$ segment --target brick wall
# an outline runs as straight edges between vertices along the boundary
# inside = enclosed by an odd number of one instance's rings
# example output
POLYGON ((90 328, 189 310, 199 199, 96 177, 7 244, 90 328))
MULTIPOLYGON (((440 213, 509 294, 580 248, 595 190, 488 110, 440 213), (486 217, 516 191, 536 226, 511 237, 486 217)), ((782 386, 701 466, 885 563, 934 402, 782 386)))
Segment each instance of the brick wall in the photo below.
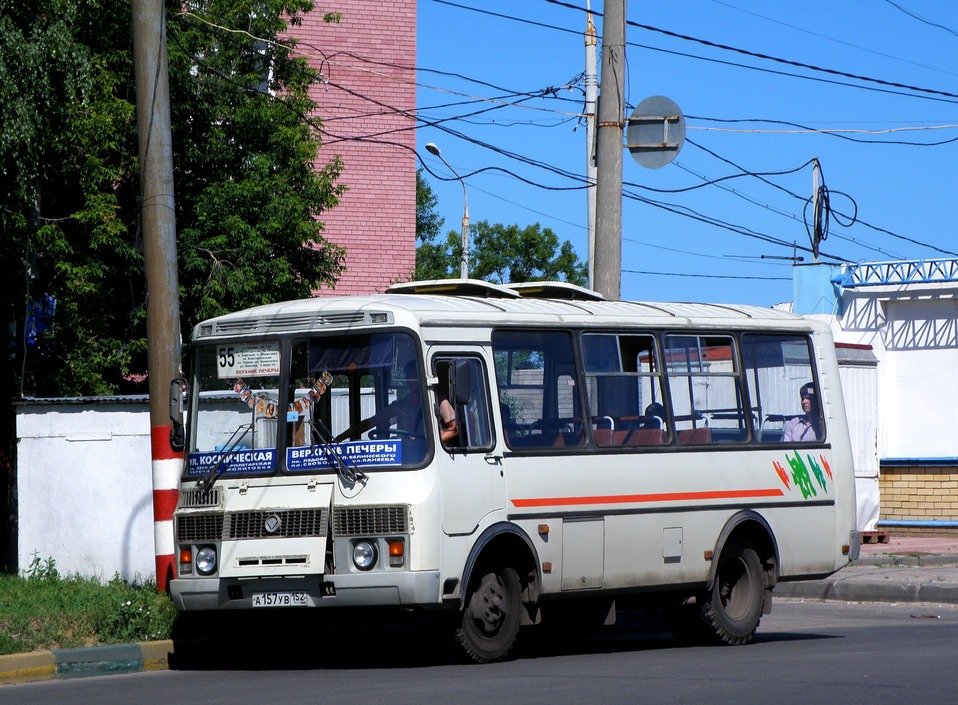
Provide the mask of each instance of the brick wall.
POLYGON ((319 157, 325 161, 338 154, 345 165, 339 183, 349 187, 337 207, 321 216, 326 228, 325 238, 347 248, 346 271, 335 289, 316 292, 321 295, 357 294, 379 292, 395 281, 407 279, 415 264, 415 189, 416 185, 415 122, 416 0, 341 0, 315 9, 292 34, 299 39, 299 49, 329 82, 314 88, 312 96, 318 105, 316 116, 322 120, 324 148, 319 157), (324 10, 342 13, 341 23, 327 25, 321 20, 324 10))
MULTIPOLYGON (((909 520, 958 520, 958 467, 951 466, 935 467, 905 467, 882 467, 879 479, 880 497, 880 521, 909 520)), ((948 535, 958 536, 958 529, 903 527, 896 527, 884 529, 895 535, 923 534, 948 535)))

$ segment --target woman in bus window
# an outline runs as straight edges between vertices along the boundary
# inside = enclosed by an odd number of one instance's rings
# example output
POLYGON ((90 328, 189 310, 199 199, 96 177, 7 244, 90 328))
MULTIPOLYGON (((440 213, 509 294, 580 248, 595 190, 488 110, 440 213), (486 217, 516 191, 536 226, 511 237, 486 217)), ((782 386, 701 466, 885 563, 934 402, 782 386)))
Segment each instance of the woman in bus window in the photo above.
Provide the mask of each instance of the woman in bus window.
POLYGON ((801 387, 800 392, 803 415, 789 420, 784 429, 783 442, 789 442, 814 441, 819 440, 822 436, 821 432, 819 410, 816 391, 813 383, 809 382, 801 387))

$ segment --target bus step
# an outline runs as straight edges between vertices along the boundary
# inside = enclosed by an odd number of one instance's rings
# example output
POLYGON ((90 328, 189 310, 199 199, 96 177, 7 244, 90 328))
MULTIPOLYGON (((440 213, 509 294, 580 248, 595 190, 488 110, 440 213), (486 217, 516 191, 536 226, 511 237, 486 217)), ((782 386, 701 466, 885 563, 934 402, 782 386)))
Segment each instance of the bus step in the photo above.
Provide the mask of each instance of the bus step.
POLYGON ((888 533, 883 531, 866 531, 861 534, 862 543, 866 544, 877 543, 889 543, 890 537, 888 533))

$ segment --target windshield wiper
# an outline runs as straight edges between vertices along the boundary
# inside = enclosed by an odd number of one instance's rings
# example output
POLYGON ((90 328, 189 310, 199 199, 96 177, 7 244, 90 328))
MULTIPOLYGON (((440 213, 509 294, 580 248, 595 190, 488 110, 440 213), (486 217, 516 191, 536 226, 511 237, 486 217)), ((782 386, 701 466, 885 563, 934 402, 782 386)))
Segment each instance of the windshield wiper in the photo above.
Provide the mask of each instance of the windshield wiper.
MULTIPOLYGON (((337 444, 333 441, 331 432, 321 419, 315 418, 309 423, 320 441, 321 446, 329 457, 334 458, 337 472, 345 481, 351 484, 365 484, 369 477, 360 470, 356 469, 354 464, 343 457, 337 444)), ((311 445, 313 437, 311 433, 311 445)))
POLYGON ((198 489, 205 490, 210 489, 212 485, 225 471, 234 453, 238 450, 239 442, 245 437, 246 433, 252 430, 253 423, 241 425, 235 430, 221 450, 216 462, 206 477, 198 479, 196 485, 198 489))

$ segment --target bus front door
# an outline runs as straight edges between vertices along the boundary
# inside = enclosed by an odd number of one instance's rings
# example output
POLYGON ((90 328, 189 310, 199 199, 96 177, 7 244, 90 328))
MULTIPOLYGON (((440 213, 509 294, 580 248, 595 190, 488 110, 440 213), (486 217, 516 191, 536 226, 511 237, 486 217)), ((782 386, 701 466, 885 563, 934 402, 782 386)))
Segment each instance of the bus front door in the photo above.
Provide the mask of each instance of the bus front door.
POLYGON ((506 495, 501 451, 496 448, 493 434, 487 368, 480 351, 469 353, 459 350, 455 353, 435 353, 431 366, 439 381, 435 387, 434 408, 441 431, 451 406, 455 414, 456 435, 443 441, 438 452, 443 500, 443 531, 448 535, 466 535, 474 532, 487 514, 504 508, 506 495))

